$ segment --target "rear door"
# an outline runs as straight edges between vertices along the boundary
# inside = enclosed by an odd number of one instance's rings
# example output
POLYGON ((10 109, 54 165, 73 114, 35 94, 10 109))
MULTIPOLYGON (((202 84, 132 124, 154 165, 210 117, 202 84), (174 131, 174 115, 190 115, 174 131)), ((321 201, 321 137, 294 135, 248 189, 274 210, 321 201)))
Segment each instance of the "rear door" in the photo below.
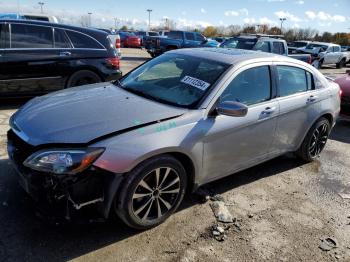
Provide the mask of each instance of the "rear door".
POLYGON ((6 66, 3 70, 5 77, 4 82, 7 88, 0 90, 1 94, 5 94, 13 96, 42 94, 50 91, 59 89, 62 85, 62 78, 58 74, 55 60, 56 52, 54 48, 53 31, 52 27, 39 25, 19 23, 13 23, 9 24, 10 36, 10 46, 6 51, 4 57, 6 61, 6 66))
POLYGON ((308 129, 314 120, 314 116, 318 114, 319 110, 319 103, 322 99, 319 93, 315 88, 315 82, 312 74, 308 71, 301 68, 286 64, 275 65, 278 87, 278 99, 280 110, 278 121, 275 141, 273 146, 277 153, 282 153, 290 151, 296 151, 308 129))

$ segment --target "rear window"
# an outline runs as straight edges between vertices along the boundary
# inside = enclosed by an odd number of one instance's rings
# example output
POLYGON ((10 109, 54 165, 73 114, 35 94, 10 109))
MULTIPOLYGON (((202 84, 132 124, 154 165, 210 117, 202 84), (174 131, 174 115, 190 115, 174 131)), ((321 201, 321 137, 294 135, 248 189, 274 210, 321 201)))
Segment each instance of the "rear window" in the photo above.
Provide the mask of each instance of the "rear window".
POLYGON ((254 47, 257 41, 257 39, 250 39, 236 38, 232 38, 227 40, 221 45, 221 47, 226 48, 236 48, 241 49, 252 50, 254 47))
POLYGON ((96 40, 84 34, 68 30, 66 30, 66 32, 72 43, 74 47, 74 48, 93 49, 104 49, 96 40))
POLYGON ((175 39, 183 39, 183 33, 179 31, 171 31, 173 32, 169 32, 168 37, 168 38, 175 39))
POLYGON ((53 37, 52 28, 50 27, 32 25, 16 24, 11 24, 11 48, 53 48, 53 37))
POLYGON ((54 30, 55 42, 55 48, 71 48, 71 46, 68 38, 64 30, 55 28, 57 29, 54 30))

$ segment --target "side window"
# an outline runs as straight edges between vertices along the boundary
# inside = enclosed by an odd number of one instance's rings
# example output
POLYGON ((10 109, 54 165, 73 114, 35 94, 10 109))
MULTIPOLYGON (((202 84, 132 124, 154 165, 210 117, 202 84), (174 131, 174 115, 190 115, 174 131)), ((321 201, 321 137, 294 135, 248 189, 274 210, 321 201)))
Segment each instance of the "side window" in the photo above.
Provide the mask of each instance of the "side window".
POLYGON ((313 76, 310 72, 305 71, 306 73, 307 85, 307 89, 310 90, 314 90, 315 88, 315 86, 313 76))
POLYGON ((0 49, 5 48, 5 26, 4 24, 0 24, 0 49))
POLYGON ((205 37, 200 34, 196 33, 195 34, 196 41, 201 41, 201 42, 205 41, 205 37))
POLYGON ((254 47, 253 50, 256 50, 264 52, 270 52, 270 43, 267 41, 258 41, 254 47))
POLYGON ((299 68, 288 66, 277 66, 277 70, 279 82, 279 93, 281 97, 282 97, 302 92, 309 90, 308 85, 307 75, 305 71, 305 70, 299 68))
POLYGON ((327 52, 332 53, 333 52, 333 48, 332 47, 328 47, 326 51, 327 52))
POLYGON ((340 52, 341 51, 339 46, 333 46, 333 52, 340 52))
POLYGON ((284 51, 284 46, 282 42, 273 42, 272 54, 273 53, 278 54, 282 54, 280 55, 284 54, 285 50, 284 51))
POLYGON ((11 48, 53 48, 53 35, 51 27, 20 24, 11 24, 11 48))
POLYGON ((245 70, 237 75, 227 87, 221 96, 220 99, 221 102, 226 101, 237 101, 247 105, 251 105, 263 102, 269 100, 271 97, 271 81, 270 70, 268 66, 261 66, 245 70))
POLYGON ((65 31, 61 29, 55 28, 54 30, 55 44, 55 48, 71 48, 71 45, 67 36, 65 33, 65 31))
POLYGON ((186 39, 189 40, 195 40, 194 35, 193 33, 186 32, 185 35, 186 39))
POLYGON ((74 48, 93 49, 103 49, 103 48, 97 41, 92 38, 88 36, 74 31, 66 30, 66 32, 72 43, 74 48))
POLYGON ((170 33, 169 31, 168 38, 175 39, 183 39, 183 33, 180 31, 171 31, 170 33))

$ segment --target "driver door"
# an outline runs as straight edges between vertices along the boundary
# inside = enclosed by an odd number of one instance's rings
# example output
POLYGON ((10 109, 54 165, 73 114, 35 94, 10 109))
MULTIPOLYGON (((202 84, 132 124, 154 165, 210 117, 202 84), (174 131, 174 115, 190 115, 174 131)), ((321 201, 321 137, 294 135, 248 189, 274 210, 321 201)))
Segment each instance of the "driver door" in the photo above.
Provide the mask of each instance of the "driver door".
POLYGON ((203 164, 205 173, 203 179, 205 183, 231 174, 236 171, 255 165, 267 159, 272 150, 271 146, 274 138, 277 122, 277 117, 279 113, 279 105, 275 98, 275 91, 272 85, 271 68, 267 65, 261 65, 248 68, 242 71, 233 79, 229 83, 219 98, 219 102, 230 101, 235 101, 240 102, 248 106, 248 112, 246 116, 242 117, 235 117, 223 115, 218 115, 215 117, 207 117, 207 126, 211 126, 206 132, 204 140, 204 151, 203 164))

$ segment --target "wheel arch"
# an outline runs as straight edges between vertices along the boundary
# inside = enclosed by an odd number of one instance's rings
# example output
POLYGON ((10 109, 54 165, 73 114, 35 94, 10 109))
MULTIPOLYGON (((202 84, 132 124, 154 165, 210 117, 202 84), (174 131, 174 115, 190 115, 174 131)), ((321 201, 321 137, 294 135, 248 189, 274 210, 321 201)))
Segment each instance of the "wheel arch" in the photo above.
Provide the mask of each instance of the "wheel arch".
POLYGON ((97 70, 93 67, 87 66, 83 66, 76 68, 74 71, 70 72, 71 73, 67 76, 64 87, 67 88, 67 86, 69 82, 73 75, 81 71, 90 71, 96 74, 100 77, 101 81, 103 82, 105 81, 105 77, 97 70))

